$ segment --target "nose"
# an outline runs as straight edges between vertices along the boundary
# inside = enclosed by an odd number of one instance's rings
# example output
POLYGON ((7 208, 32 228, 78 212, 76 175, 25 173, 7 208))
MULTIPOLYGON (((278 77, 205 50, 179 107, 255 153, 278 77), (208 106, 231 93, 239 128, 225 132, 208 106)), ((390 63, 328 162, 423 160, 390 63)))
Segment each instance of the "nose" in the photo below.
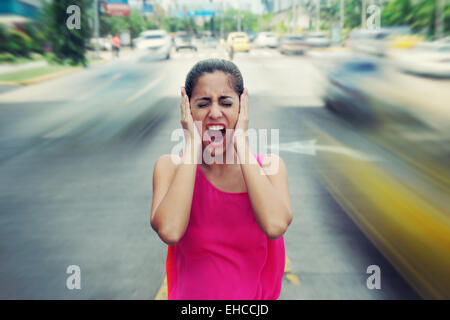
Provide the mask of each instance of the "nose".
POLYGON ((210 109, 209 117, 212 119, 216 119, 221 117, 222 116, 222 112, 220 108, 217 103, 213 103, 210 109))

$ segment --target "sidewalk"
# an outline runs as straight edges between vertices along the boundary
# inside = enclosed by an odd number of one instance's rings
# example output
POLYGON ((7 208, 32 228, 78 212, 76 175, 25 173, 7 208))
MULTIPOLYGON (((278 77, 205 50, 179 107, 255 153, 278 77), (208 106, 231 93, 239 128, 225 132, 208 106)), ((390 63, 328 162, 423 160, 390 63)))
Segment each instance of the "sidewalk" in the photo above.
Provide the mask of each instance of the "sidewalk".
MULTIPOLYGON (((113 51, 105 51, 99 50, 99 56, 101 60, 108 61, 112 60, 116 58, 113 51)), ((134 50, 129 47, 121 47, 119 55, 119 59, 126 57, 135 53, 135 50, 134 50)), ((97 55, 95 51, 88 51, 86 55, 89 58, 93 58, 97 55)))
POLYGON ((43 60, 44 61, 38 61, 26 63, 18 65, 8 64, 0 64, 0 74, 12 73, 13 72, 30 69, 42 67, 44 67, 48 65, 47 61, 43 60))

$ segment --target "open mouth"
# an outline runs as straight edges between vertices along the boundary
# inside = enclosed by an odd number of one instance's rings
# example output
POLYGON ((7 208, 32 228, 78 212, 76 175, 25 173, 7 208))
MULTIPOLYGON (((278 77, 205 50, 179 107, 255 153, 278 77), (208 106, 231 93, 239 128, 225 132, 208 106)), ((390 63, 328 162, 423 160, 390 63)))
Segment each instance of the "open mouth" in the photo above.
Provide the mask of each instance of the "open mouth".
POLYGON ((219 145, 222 144, 226 133, 226 131, 225 127, 221 126, 210 126, 207 130, 207 135, 211 144, 215 145, 219 145))

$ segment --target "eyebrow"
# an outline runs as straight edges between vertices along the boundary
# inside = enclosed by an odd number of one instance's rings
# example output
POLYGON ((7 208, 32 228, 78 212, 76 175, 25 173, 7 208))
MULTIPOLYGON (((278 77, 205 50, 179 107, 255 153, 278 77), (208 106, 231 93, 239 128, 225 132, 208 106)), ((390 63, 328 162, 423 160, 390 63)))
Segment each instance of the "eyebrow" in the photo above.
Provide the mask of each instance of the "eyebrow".
MULTIPOLYGON (((207 101, 212 100, 208 97, 200 97, 202 98, 198 98, 195 100, 196 102, 200 100, 209 100, 207 101)), ((229 98, 233 98, 230 96, 222 96, 218 99, 220 100, 229 98)))

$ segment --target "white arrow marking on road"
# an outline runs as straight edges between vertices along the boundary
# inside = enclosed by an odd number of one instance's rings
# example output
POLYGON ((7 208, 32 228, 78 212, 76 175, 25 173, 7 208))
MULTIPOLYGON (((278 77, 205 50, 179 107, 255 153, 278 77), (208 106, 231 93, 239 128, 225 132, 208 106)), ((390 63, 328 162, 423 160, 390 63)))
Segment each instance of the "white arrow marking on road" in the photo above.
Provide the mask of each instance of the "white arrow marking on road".
POLYGON ((286 143, 281 144, 278 146, 270 146, 271 149, 277 149, 281 151, 285 151, 290 152, 310 155, 315 156, 318 151, 323 151, 341 154, 361 160, 368 161, 377 161, 376 157, 369 156, 359 151, 354 150, 346 147, 341 146, 323 145, 317 145, 315 139, 311 139, 313 140, 297 141, 286 143))

